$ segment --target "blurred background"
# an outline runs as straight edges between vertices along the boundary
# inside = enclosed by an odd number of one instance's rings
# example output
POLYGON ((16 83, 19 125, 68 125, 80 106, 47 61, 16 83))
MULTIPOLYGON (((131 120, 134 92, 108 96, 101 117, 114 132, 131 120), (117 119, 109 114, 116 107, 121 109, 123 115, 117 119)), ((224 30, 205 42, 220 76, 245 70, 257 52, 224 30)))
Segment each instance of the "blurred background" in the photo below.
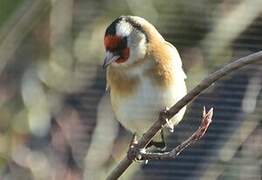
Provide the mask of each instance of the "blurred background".
MULTIPOLYGON (((129 14, 141 16, 152 22, 166 39, 177 47, 182 57, 184 69, 188 77, 186 82, 189 90, 199 83, 206 76, 229 62, 262 49, 262 0, 188 0, 184 1, 176 0, 159 1, 155 0, 17 0, 0 0, 0 180, 41 180, 52 179, 57 180, 104 179, 106 175, 123 156, 130 141, 131 134, 121 127, 106 104, 110 103, 104 95, 105 91, 105 72, 101 67, 104 56, 103 39, 105 29, 117 16, 129 14)), ((246 67, 220 80, 189 105, 184 120, 168 138, 168 149, 174 147, 192 134, 199 125, 203 106, 215 108, 213 122, 204 138, 186 150, 173 161, 151 161, 146 165, 142 163, 136 163, 123 175, 122 179, 156 180, 165 179, 190 180, 194 179, 243 180, 262 180, 262 62, 246 67)))

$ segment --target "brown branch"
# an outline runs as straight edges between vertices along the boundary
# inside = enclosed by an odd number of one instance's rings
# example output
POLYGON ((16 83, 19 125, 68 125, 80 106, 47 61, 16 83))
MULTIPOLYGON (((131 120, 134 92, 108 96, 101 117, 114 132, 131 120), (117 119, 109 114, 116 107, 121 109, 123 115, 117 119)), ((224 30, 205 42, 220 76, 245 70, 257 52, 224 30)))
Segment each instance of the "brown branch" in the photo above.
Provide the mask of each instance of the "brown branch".
MULTIPOLYGON (((257 62, 262 59, 262 51, 257 52, 239 59, 223 67, 217 71, 213 73, 206 78, 173 106, 167 111, 164 113, 160 113, 159 118, 149 129, 138 141, 136 145, 138 147, 137 148, 141 149, 145 147, 151 140, 154 136, 162 127, 166 122, 166 118, 170 119, 171 118, 181 109, 190 102, 194 99, 202 92, 219 79, 224 76, 240 68, 249 64, 257 62)), ((113 180, 118 179, 131 164, 136 157, 128 158, 128 156, 126 156, 109 175, 106 180, 113 180)))

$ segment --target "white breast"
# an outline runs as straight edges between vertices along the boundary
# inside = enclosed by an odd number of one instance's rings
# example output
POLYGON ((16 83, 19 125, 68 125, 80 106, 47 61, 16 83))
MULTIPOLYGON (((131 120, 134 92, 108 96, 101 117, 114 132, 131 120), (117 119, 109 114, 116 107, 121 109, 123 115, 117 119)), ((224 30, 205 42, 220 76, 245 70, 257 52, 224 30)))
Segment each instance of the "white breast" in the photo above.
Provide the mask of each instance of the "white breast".
MULTIPOLYGON (((141 135, 143 133, 153 124, 153 122, 157 120, 159 112, 166 107, 170 107, 176 103, 180 99, 185 95, 186 91, 185 83, 183 78, 175 80, 172 86, 164 90, 158 86, 157 86, 148 78, 144 76, 140 76, 140 83, 137 90, 131 96, 125 97, 114 96, 114 98, 111 97, 112 104, 114 104, 117 108, 114 110, 117 118, 125 128, 129 129, 133 133, 135 132, 141 135)), ((176 124, 182 119, 185 109, 185 108, 178 113, 172 120, 173 123, 176 124)))

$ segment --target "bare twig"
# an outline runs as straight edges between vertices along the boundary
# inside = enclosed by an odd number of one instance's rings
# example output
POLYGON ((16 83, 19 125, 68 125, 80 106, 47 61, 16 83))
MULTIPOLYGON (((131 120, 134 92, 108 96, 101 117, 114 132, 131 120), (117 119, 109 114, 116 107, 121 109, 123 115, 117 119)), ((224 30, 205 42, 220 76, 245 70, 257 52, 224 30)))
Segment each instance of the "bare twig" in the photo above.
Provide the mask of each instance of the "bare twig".
MULTIPOLYGON (((261 60, 262 60, 262 51, 257 52, 239 59, 227 65, 215 72, 210 75, 205 79, 185 96, 167 111, 166 110, 166 114, 160 113, 159 118, 149 129, 138 141, 137 143, 137 147, 141 149, 145 147, 151 140, 154 136, 161 128, 166 122, 166 117, 169 119, 173 117, 177 112, 194 99, 202 92, 219 79, 224 76, 240 68, 249 64, 257 62, 261 60)), ((109 175, 106 180, 114 180, 121 176, 128 167, 132 164, 133 160, 133 159, 128 158, 128 156, 126 156, 109 175)))
POLYGON ((144 153, 140 151, 136 156, 140 160, 162 160, 173 159, 177 157, 182 151, 190 145, 197 141, 197 140, 201 139, 207 130, 212 120, 213 112, 213 108, 211 108, 206 114, 205 107, 203 111, 202 121, 201 125, 199 127, 196 132, 195 132, 186 140, 180 144, 170 152, 159 153, 155 153, 145 152, 144 153))

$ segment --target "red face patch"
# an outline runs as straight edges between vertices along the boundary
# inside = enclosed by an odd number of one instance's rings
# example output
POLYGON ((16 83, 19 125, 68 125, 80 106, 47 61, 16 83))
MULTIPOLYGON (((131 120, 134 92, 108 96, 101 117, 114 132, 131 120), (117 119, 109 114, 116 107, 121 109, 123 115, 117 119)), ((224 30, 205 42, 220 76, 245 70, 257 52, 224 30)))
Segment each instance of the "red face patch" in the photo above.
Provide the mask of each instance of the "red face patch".
POLYGON ((113 50, 118 47, 118 46, 121 42, 121 38, 117 36, 105 36, 104 41, 105 48, 109 50, 113 50))
POLYGON ((116 54, 120 56, 115 62, 118 63, 122 63, 126 61, 129 57, 130 51, 129 53, 129 48, 127 46, 127 42, 126 38, 122 38, 118 36, 107 35, 104 39, 104 43, 106 50, 116 54))

